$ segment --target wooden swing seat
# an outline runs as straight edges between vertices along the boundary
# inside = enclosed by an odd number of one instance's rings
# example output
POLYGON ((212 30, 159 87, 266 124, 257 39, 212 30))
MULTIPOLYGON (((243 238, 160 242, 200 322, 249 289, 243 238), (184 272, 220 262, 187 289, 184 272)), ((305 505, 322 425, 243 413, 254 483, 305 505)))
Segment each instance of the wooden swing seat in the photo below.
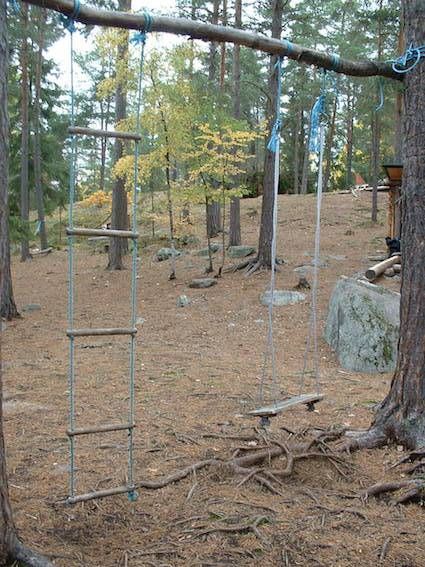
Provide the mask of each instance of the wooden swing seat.
POLYGON ((275 416, 288 409, 294 406, 302 404, 307 404, 307 405, 316 403, 322 400, 324 396, 320 394, 301 394, 303 395, 293 396, 287 399, 268 406, 261 407, 248 412, 249 415, 264 417, 270 417, 275 416))

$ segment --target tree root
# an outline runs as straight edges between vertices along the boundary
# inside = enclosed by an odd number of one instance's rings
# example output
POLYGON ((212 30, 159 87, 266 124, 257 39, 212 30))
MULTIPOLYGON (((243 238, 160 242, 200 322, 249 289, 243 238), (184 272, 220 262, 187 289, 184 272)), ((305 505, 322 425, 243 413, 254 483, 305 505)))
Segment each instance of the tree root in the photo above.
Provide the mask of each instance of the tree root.
POLYGON ((228 525, 214 526, 210 528, 202 530, 195 534, 195 537, 200 537, 208 535, 215 533, 238 533, 251 532, 255 534, 256 536, 264 545, 269 546, 269 543, 264 537, 261 533, 258 528, 261 523, 270 521, 269 517, 265 516, 257 516, 248 522, 239 524, 232 525, 228 525))
POLYGON ((396 504, 423 500, 425 496, 425 480, 421 479, 409 479, 403 481, 382 483, 378 483, 369 487, 360 494, 361 498, 366 499, 372 496, 378 496, 388 493, 401 491, 400 495, 392 501, 396 504))
POLYGON ((53 563, 51 563, 49 559, 32 550, 27 547, 16 538, 15 539, 12 546, 11 555, 12 559, 28 567, 54 567, 53 563))
MULTIPOLYGON (((146 480, 136 483, 135 488, 160 489, 166 486, 180 481, 199 470, 208 468, 217 470, 224 474, 231 474, 243 477, 237 486, 241 486, 252 480, 275 495, 284 496, 279 489, 282 484, 282 480, 292 475, 296 461, 312 458, 328 459, 342 476, 346 476, 343 469, 348 466, 346 460, 331 450, 325 443, 327 439, 338 437, 341 433, 325 431, 320 431, 311 441, 295 444, 290 447, 283 441, 274 439, 263 438, 258 435, 254 439, 260 444, 258 448, 247 447, 248 453, 244 452, 241 456, 234 456, 229 459, 209 459, 197 462, 185 468, 157 480, 146 480), (281 468, 271 468, 271 460, 282 456, 285 460, 285 466, 281 468)), ((237 439, 252 441, 254 436, 235 436, 223 436, 224 438, 237 439)), ((222 437, 217 434, 211 434, 212 437, 222 437)), ((237 447, 243 451, 245 447, 237 447)))

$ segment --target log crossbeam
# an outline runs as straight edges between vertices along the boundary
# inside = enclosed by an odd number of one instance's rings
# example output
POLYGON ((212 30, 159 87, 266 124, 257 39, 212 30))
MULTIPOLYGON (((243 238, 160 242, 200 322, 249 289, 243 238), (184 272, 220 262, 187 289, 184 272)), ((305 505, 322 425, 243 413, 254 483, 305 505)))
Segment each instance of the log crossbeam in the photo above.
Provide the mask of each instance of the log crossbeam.
MULTIPOLYGON (((403 75, 395 73, 390 63, 370 60, 354 61, 341 57, 336 58, 334 55, 315 50, 287 41, 268 37, 264 35, 230 27, 200 22, 188 19, 162 16, 155 16, 150 26, 151 31, 181 35, 204 41, 236 44, 278 56, 285 56, 297 62, 322 68, 346 75, 357 76, 381 76, 397 80, 403 80, 403 75)), ((146 17, 142 14, 133 14, 116 11, 102 10, 85 5, 81 5, 76 21, 86 24, 137 30, 146 29, 146 17)), ((74 0, 24 0, 30 4, 37 5, 70 16, 74 13, 74 0)))

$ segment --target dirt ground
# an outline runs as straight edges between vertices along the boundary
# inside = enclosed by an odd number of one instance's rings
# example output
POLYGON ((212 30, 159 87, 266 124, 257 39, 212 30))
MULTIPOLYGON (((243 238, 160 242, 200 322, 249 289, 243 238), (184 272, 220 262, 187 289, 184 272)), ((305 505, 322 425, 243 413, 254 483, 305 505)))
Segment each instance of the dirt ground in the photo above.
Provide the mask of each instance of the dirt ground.
MULTIPOLYGON (((16 258, 13 267, 15 294, 20 307, 36 302, 42 309, 23 313, 23 319, 7 324, 3 349, 6 394, 5 423, 11 496, 20 535, 27 544, 47 554, 59 566, 223 566, 227 565, 336 566, 425 566, 424 509, 417 505, 395 506, 385 499, 358 499, 361 489, 379 481, 401 478, 400 470, 387 468, 401 456, 397 447, 360 452, 349 457, 350 467, 336 468, 329 460, 311 459, 298 462, 293 475, 279 488, 284 496, 274 495, 250 480, 239 487, 240 478, 207 469, 160 490, 142 490, 134 504, 123 495, 68 507, 58 502, 68 495, 67 396, 67 347, 66 330, 67 252, 57 251, 21 265, 16 258), (260 539, 253 531, 201 533, 208 529, 252 522, 257 517, 260 539)), ((203 437, 207 434, 241 435, 251 432, 259 423, 245 414, 255 405, 266 337, 267 309, 260 304, 259 295, 268 287, 267 271, 246 279, 242 272, 228 273, 211 289, 188 289, 190 279, 202 275, 206 261, 189 250, 177 260, 177 280, 168 282, 169 263, 152 261, 158 245, 143 249, 139 270, 139 322, 137 368, 137 426, 135 434, 136 479, 152 479, 208 457, 229 457, 241 441, 203 437), (186 293, 193 301, 187 308, 176 307, 176 297, 186 293)), ((330 294, 338 276, 363 272, 370 256, 385 254, 385 223, 371 226, 368 220, 370 193, 359 196, 329 194, 324 197, 321 283, 319 295, 320 324, 323 329, 330 294)), ((320 338, 321 382, 325 398, 312 413, 298 406, 274 419, 270 431, 284 435, 283 426, 297 431, 309 426, 367 427, 373 417, 373 406, 387 393, 391 375, 360 375, 341 370, 328 345, 320 338)), ((102 337, 79 340, 76 355, 77 390, 76 409, 78 426, 125 421, 128 402, 128 347, 126 339, 102 337)), ((105 272, 106 256, 83 249, 76 256, 76 326, 127 326, 129 311, 129 270, 113 273, 105 272)), ((293 268, 310 262, 313 249, 314 197, 280 196, 278 255, 287 261, 277 276, 277 288, 292 289, 299 279, 293 268)), ((84 492, 125 484, 127 464, 125 431, 77 438, 77 491, 84 492)), ((309 315, 309 296, 305 303, 276 309, 276 339, 282 394, 297 393, 309 315)), ((258 199, 247 199, 242 202, 243 243, 256 245, 260 206, 258 199)), ((386 196, 380 196, 383 220, 386 196)), ((387 284, 396 289, 400 281, 393 280, 387 284)))

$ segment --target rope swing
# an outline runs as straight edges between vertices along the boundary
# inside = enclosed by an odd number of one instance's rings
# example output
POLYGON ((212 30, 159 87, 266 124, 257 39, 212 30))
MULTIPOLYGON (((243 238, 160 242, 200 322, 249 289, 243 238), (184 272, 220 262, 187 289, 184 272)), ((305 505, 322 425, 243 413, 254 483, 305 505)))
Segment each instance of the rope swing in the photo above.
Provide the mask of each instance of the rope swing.
MULTIPOLYGON (((274 309, 273 302, 275 290, 275 275, 277 228, 277 205, 280 170, 280 137, 282 122, 280 109, 282 94, 282 58, 276 64, 278 76, 278 81, 276 111, 276 117, 268 147, 268 150, 274 153, 274 190, 271 255, 270 295, 268 305, 268 324, 267 345, 264 359, 262 375, 260 380, 258 400, 262 406, 247 413, 260 417, 261 426, 270 425, 270 418, 295 405, 306 404, 309 410, 314 409, 314 404, 324 398, 320 390, 320 360, 318 342, 318 322, 317 313, 320 263, 321 212, 323 189, 323 162, 325 143, 325 135, 327 76, 324 69, 320 94, 313 106, 311 113, 310 125, 309 148, 311 153, 318 157, 318 173, 316 191, 316 209, 312 288, 309 324, 298 395, 279 401, 279 391, 276 373, 276 362, 274 336, 274 309), (315 383, 315 392, 310 394, 304 393, 308 359, 313 347, 313 371, 315 383), (266 373, 269 360, 271 361, 271 392, 272 404, 264 406, 264 392, 266 373)), ((336 84, 334 84, 335 96, 337 96, 336 84)), ((334 56, 336 66, 339 58, 334 56)))

